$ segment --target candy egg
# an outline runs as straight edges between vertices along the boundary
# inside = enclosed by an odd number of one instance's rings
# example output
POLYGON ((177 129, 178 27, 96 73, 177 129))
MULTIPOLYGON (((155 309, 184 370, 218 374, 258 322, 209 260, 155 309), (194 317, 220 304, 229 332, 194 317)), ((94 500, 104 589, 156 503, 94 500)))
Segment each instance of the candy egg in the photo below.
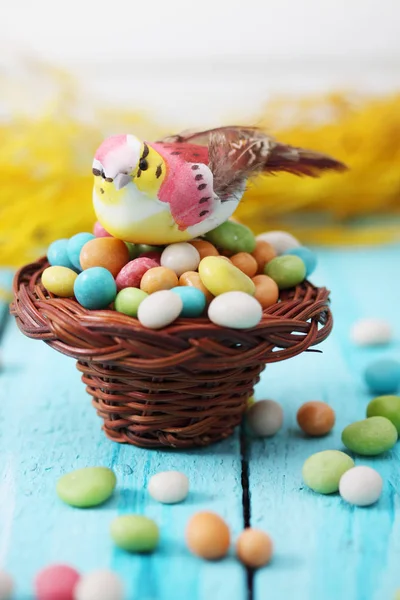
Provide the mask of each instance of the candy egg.
POLYGON ((257 262, 258 268, 258 273, 264 273, 264 268, 267 263, 271 260, 276 257, 276 253, 272 245, 265 241, 261 240, 257 240, 255 249, 252 253, 252 257, 253 256, 257 262))
POLYGON ((74 600, 124 600, 124 587, 119 577, 113 572, 106 570, 97 570, 82 576, 76 587, 75 592, 74 600))
POLYGON ((149 479, 148 490, 151 497, 159 502, 166 504, 173 504, 181 502, 187 497, 189 490, 189 480, 183 473, 176 471, 166 471, 155 474, 149 479))
POLYGON ((236 554, 239 560, 245 565, 250 568, 259 568, 269 563, 271 559, 273 551, 273 544, 271 538, 265 533, 259 530, 252 528, 246 528, 239 536, 236 543, 236 554))
POLYGON ((182 317, 199 317, 203 313, 206 306, 206 298, 204 293, 199 289, 195 287, 191 286, 178 286, 171 289, 174 293, 178 294, 181 299, 183 304, 183 308, 181 314, 182 317))
POLYGON ((317 265, 317 259, 316 255, 313 251, 308 248, 303 246, 298 247, 289 249, 282 254, 285 255, 292 255, 297 256, 304 262, 306 269, 306 278, 314 272, 317 265))
POLYGON ((335 450, 326 450, 311 455, 305 462, 302 469, 302 474, 304 482, 309 488, 318 493, 325 494, 330 494, 338 491, 340 480, 343 474, 354 466, 354 462, 352 458, 345 453, 335 450))
POLYGON ((390 395, 384 395, 375 398, 367 405, 367 417, 380 416, 384 417, 390 420, 396 428, 400 437, 400 396, 390 395))
POLYGON ((47 257, 50 265, 55 266, 61 266, 69 268, 74 270, 75 268, 69 258, 68 251, 68 239, 60 239, 53 242, 48 248, 47 253, 47 257))
POLYGON ((323 436, 330 432, 334 425, 335 421, 335 413, 329 405, 323 402, 317 401, 311 401, 302 405, 297 412, 297 421, 301 429, 308 435, 316 437, 323 436))
POLYGON ((391 449, 396 443, 398 439, 397 429, 389 419, 381 416, 374 416, 348 425, 342 432, 342 441, 345 446, 354 453, 366 456, 373 456, 378 455, 391 449))
POLYGON ((139 288, 142 277, 148 270, 160 266, 154 259, 139 257, 127 263, 121 270, 116 277, 117 290, 120 290, 127 287, 134 287, 139 288))
POLYGON ((206 299, 206 303, 209 304, 214 297, 204 285, 201 280, 199 273, 193 271, 189 271, 182 274, 179 279, 179 286, 189 286, 194 287, 198 289, 204 293, 206 299))
POLYGON ((99 221, 96 221, 94 225, 93 232, 93 233, 97 238, 102 237, 112 237, 111 234, 109 234, 101 224, 99 221))
POLYGON ((232 291, 240 291, 252 295, 255 293, 255 286, 251 279, 239 269, 229 262, 220 257, 209 256, 203 259, 199 265, 199 274, 202 282, 209 291, 215 296, 232 291))
POLYGON ((77 469, 64 475, 58 480, 56 488, 57 494, 62 501, 74 507, 84 508, 96 506, 105 502, 112 494, 116 485, 116 477, 113 471, 106 467, 88 467, 77 469))
POLYGON ((140 258, 148 258, 154 260, 160 267, 161 261, 161 252, 157 251, 150 251, 142 254, 141 254, 140 258))
POLYGON ((142 515, 126 514, 115 518, 111 524, 110 530, 111 536, 117 547, 129 552, 135 552, 146 553, 154 551, 159 542, 159 530, 157 525, 153 520, 142 515))
POLYGON ((9 600, 12 596, 13 591, 14 587, 14 582, 10 575, 4 571, 0 569, 0 600, 9 600))
POLYGON ((284 256, 279 256, 271 260, 265 267, 265 274, 273 279, 277 284, 280 289, 287 289, 296 286, 304 280, 306 275, 306 268, 304 263, 298 256, 286 255, 284 256))
POLYGON ((230 259, 231 263, 238 268, 249 277, 251 278, 255 276, 258 269, 258 265, 256 260, 250 253, 241 252, 231 256, 230 259))
POLYGON ((350 333, 351 340, 356 344, 360 346, 375 346, 387 344, 392 340, 393 335, 393 331, 390 323, 383 319, 371 318, 364 318, 366 319, 361 319, 355 322, 352 327, 350 333))
POLYGON ((283 411, 281 406, 276 402, 272 400, 260 400, 251 405, 248 409, 246 415, 246 422, 251 433, 259 437, 269 437, 273 436, 282 428, 283 422, 283 411))
POLYGON ((124 242, 115 238, 109 237, 97 238, 86 243, 83 247, 80 254, 80 261, 81 267, 85 270, 92 267, 104 267, 115 277, 129 261, 129 250, 124 242))
POLYGON ((209 242, 205 240, 194 240, 189 243, 194 246, 199 253, 201 260, 207 256, 218 256, 219 254, 218 250, 216 249, 214 245, 209 242))
POLYGON ((164 249, 164 246, 160 246, 144 244, 138 244, 137 247, 138 252, 139 256, 143 255, 144 253, 155 252, 159 253, 161 255, 164 249))
POLYGON ((137 317, 138 308, 141 302, 146 298, 147 298, 148 294, 141 290, 137 288, 123 288, 117 295, 115 301, 115 310, 119 312, 127 315, 133 317, 137 317))
POLYGON ((143 326, 155 330, 163 328, 173 322, 180 314, 183 308, 183 303, 180 297, 170 290, 161 290, 152 294, 143 300, 139 306, 138 311, 138 319, 143 326))
POLYGON ((77 277, 78 276, 76 272, 66 267, 58 266, 52 266, 45 269, 42 274, 41 281, 46 290, 60 297, 72 297, 74 294, 74 284, 77 277))
POLYGON ((79 573, 74 569, 67 565, 49 565, 36 575, 34 586, 37 600, 74 600, 76 587, 80 579, 79 573))
POLYGON ((117 289, 115 281, 111 273, 106 269, 102 267, 93 267, 81 272, 77 277, 74 284, 74 293, 77 300, 81 305, 88 309, 102 309, 106 308, 115 300, 117 289))
POLYGON ((263 309, 269 307, 273 305, 278 301, 279 297, 279 289, 277 283, 271 278, 266 275, 258 275, 252 278, 252 280, 255 285, 255 292, 254 296, 260 303, 263 309))
POLYGON ((186 533, 186 539, 189 550, 196 555, 209 560, 215 560, 223 558, 228 552, 230 544, 230 532, 228 527, 224 520, 218 515, 212 512, 205 511, 196 513, 190 520, 187 526, 186 533))
POLYGON ((140 283, 140 288, 149 295, 157 291, 170 289, 178 285, 178 277, 174 271, 166 267, 160 266, 148 270, 143 276, 140 283))
POLYGON ((161 266, 166 267, 174 271, 178 277, 187 271, 197 270, 200 260, 200 254, 194 246, 188 243, 182 242, 184 243, 177 243, 168 245, 164 250, 161 256, 161 266))
POLYGON ((136 258, 138 257, 139 251, 137 245, 134 244, 130 242, 124 242, 127 248, 128 248, 129 256, 129 260, 131 261, 136 258))
POLYGON ((68 242, 67 249, 69 259, 75 268, 81 270, 82 268, 80 262, 80 253, 84 245, 89 241, 95 239, 95 236, 92 234, 87 232, 83 232, 75 235, 70 238, 68 242))
POLYGON ((262 308, 259 302, 254 298, 248 294, 238 291, 232 291, 217 296, 210 304, 208 310, 208 316, 211 321, 217 325, 235 329, 245 329, 255 327, 261 321, 262 315, 262 308))
POLYGON ((217 247, 225 250, 229 250, 233 253, 245 252, 252 253, 256 246, 256 240, 252 231, 247 227, 239 223, 231 221, 227 221, 205 235, 206 239, 217 247))
POLYGON ((257 236, 257 241, 261 240, 269 243, 274 249, 277 255, 282 255, 286 251, 296 247, 300 246, 300 243, 294 236, 287 232, 286 231, 275 231, 271 231, 263 233, 257 236))
POLYGON ((400 386, 400 364, 398 361, 390 359, 381 359, 370 364, 365 371, 365 380, 371 392, 378 394, 389 394, 397 391, 400 386))
POLYGON ((339 492, 342 498, 349 503, 358 506, 368 506, 375 503, 379 498, 382 492, 383 484, 382 478, 378 472, 370 467, 366 466, 357 466, 350 469, 343 474, 340 480, 339 487, 339 492))

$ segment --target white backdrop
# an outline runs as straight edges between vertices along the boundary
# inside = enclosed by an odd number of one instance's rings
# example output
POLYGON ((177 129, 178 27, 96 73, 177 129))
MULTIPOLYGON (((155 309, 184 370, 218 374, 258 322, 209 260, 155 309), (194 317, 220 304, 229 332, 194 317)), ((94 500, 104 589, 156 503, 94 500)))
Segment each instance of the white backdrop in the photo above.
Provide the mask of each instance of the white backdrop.
POLYGON ((221 120, 257 115, 263 104, 271 95, 289 92, 299 94, 344 88, 379 93, 400 89, 400 0, 199 0, 113 0, 109 2, 78 0, 59 2, 52 0, 14 0, 2 6, 2 64, 10 65, 15 52, 22 52, 71 69, 78 76, 92 96, 146 110, 157 117, 184 126, 215 123, 221 120))

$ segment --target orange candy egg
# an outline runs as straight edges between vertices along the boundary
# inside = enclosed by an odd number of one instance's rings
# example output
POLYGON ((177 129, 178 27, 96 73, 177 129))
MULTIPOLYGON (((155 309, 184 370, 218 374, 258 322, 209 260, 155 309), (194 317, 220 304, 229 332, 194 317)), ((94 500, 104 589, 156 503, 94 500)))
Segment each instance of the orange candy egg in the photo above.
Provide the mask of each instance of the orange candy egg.
POLYGON ((189 243, 196 248, 200 256, 200 260, 208 256, 219 256, 219 253, 215 246, 209 242, 205 240, 194 240, 189 243))
POLYGON ((236 544, 236 554, 240 561, 245 565, 251 568, 258 568, 269 563, 271 559, 273 551, 273 543, 269 536, 265 533, 259 530, 251 528, 246 528, 240 535, 236 544))
POLYGON ((83 246, 80 255, 80 262, 83 270, 93 267, 103 267, 110 271, 115 278, 119 272, 129 261, 129 250, 124 242, 115 238, 107 237, 96 238, 89 241, 83 246))
POLYGON ((212 301, 214 297, 204 285, 201 280, 199 273, 194 271, 187 271, 180 276, 179 281, 179 285, 184 286, 191 286, 195 287, 200 290, 205 294, 207 305, 212 301))
POLYGON ((149 269, 143 276, 140 283, 140 289, 148 294, 151 294, 157 291, 164 290, 168 290, 179 285, 178 278, 175 272, 168 268, 159 266, 149 269))
POLYGON ((218 515, 212 512, 205 511, 196 513, 189 521, 186 531, 186 540, 189 550, 196 555, 209 560, 215 560, 223 558, 228 552, 230 544, 230 532, 228 527, 224 520, 218 515))
POLYGON ((258 264, 255 258, 251 254, 244 252, 240 252, 233 255, 230 259, 233 264, 249 277, 251 278, 255 276, 258 270, 258 264))
POLYGON ((271 306, 277 302, 279 297, 279 289, 276 283, 273 279, 266 275, 258 275, 254 277, 253 276, 252 280, 256 288, 254 297, 259 301, 263 309, 267 308, 271 306))
POLYGON ((297 413, 297 421, 301 429, 308 435, 315 437, 323 436, 330 432, 335 423, 335 411, 327 404, 320 401, 310 401, 301 406, 297 413))
POLYGON ((259 239, 256 243, 256 249, 251 253, 257 262, 258 266, 258 272, 263 274, 265 265, 271 260, 276 257, 276 253, 272 245, 267 242, 259 239))

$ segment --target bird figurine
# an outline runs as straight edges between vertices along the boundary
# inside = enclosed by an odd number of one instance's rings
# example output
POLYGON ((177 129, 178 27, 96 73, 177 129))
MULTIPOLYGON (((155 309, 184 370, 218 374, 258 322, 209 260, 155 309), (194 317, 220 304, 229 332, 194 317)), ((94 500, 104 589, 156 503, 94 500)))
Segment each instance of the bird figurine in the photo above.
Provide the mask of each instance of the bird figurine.
POLYGON ((279 143, 260 129, 251 127, 228 126, 199 132, 185 132, 153 143, 141 141, 133 135, 115 135, 108 138, 97 149, 93 163, 94 186, 93 200, 96 216, 103 227, 112 235, 124 241, 155 245, 186 241, 205 234, 229 219, 242 199, 248 180, 260 174, 272 174, 282 171, 297 175, 318 176, 321 172, 331 170, 341 171, 346 168, 342 163, 324 154, 279 143))

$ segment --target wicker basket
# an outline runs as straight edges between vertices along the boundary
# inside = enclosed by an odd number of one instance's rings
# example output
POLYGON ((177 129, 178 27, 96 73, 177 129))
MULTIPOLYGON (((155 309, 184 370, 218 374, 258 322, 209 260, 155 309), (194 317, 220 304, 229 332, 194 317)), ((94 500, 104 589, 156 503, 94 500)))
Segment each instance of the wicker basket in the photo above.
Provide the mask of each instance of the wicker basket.
POLYGON ((111 310, 88 311, 72 299, 55 298, 41 286, 41 274, 48 264, 44 258, 36 263, 25 266, 16 275, 14 281, 14 300, 10 308, 21 331, 29 337, 44 341, 59 352, 78 359, 77 366, 99 416, 104 419, 104 430, 109 439, 148 448, 164 446, 183 448, 208 445, 229 436, 241 421, 249 398, 265 364, 290 358, 323 341, 331 331, 332 319, 329 307, 329 292, 324 288, 317 288, 306 282, 281 295, 280 301, 265 311, 261 323, 250 330, 225 329, 214 325, 207 319, 180 319, 164 330, 156 331, 143 328, 137 320, 111 310))

